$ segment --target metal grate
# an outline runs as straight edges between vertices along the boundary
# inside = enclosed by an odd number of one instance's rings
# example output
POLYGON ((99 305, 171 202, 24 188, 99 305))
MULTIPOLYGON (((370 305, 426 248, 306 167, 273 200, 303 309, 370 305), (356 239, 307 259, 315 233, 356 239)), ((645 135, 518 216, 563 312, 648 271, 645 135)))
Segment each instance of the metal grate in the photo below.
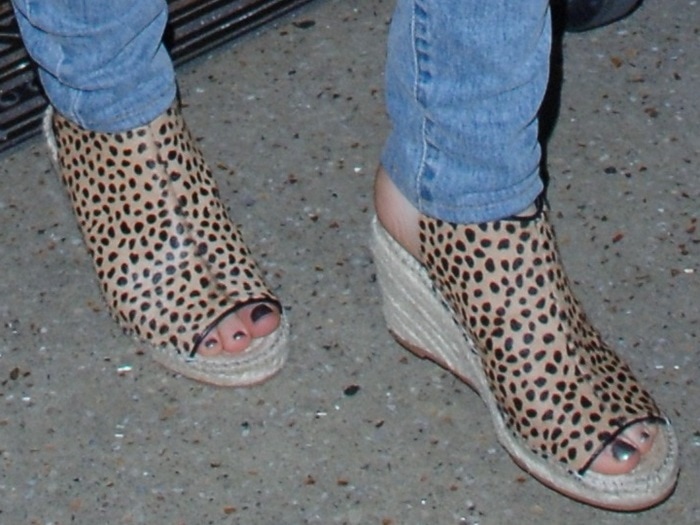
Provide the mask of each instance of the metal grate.
MULTIPOLYGON (((165 41, 176 64, 180 64, 217 46, 260 26, 281 15, 312 0, 169 0, 169 22, 165 37, 165 41)), ((39 84, 34 64, 30 60, 21 40, 10 1, 0 0, 0 152, 40 132, 41 120, 47 101, 39 84)))

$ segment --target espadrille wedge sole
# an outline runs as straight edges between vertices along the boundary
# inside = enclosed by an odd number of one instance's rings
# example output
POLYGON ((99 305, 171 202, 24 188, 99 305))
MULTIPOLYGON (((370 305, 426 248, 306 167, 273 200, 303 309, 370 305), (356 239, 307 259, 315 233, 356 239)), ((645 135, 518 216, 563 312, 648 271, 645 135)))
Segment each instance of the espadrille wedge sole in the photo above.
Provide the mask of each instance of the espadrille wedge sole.
POLYGON ((121 133, 102 133, 85 130, 58 114, 48 113, 45 122, 45 131, 62 181, 67 190, 104 297, 112 315, 124 330, 150 346, 156 361, 183 375, 204 382, 224 386, 246 386, 264 381, 279 371, 286 359, 288 324, 281 306, 267 287, 237 227, 230 221, 209 168, 185 124, 176 102, 163 114, 147 125, 121 133), (198 354, 199 345, 222 319, 246 305, 268 303, 277 307, 282 317, 278 328, 268 336, 256 338, 245 351, 205 357, 198 354))
MULTIPOLYGON (((519 320, 496 305, 499 293, 485 306, 483 286, 445 286, 444 280, 488 281, 466 254, 487 254, 492 242, 516 251, 513 260, 482 261, 484 268, 508 266, 510 283, 519 283, 519 273, 540 281, 525 265, 546 264, 545 273, 560 286, 567 287, 556 275, 559 268, 548 226, 539 224, 543 219, 536 219, 534 224, 496 225, 456 238, 448 232, 456 226, 425 218, 421 225, 425 257, 433 266, 432 272, 402 248, 375 218, 372 224, 372 249, 383 298, 383 311, 389 330, 401 344, 419 356, 437 362, 473 388, 486 404, 499 440, 518 465, 546 485, 574 499, 600 507, 617 510, 637 510, 649 507, 665 499, 674 489, 678 472, 678 448, 674 430, 643 392, 631 400, 631 416, 608 429, 610 407, 601 398, 614 405, 598 383, 592 386, 585 383, 597 373, 597 334, 587 328, 581 337, 581 344, 594 350, 593 364, 587 356, 574 356, 574 364, 565 368, 564 357, 542 345, 542 356, 537 356, 539 346, 526 334, 523 340, 531 342, 529 349, 515 349, 513 339, 505 334, 501 342, 493 336, 536 317, 523 311, 524 304, 511 289, 502 295, 522 307, 519 320), (623 475, 602 475, 587 468, 601 449, 630 425, 638 422, 659 425, 652 448, 631 472, 623 475), (537 244, 537 257, 526 254, 527 248, 516 246, 518 239, 537 244), (456 260, 463 270, 454 269, 444 259, 456 260), (463 296, 468 291, 481 298, 473 301, 463 296), (540 362, 550 358, 557 362, 551 367, 540 362), (470 267, 472 276, 459 275, 470 267), (512 246, 507 247, 506 237, 511 237, 512 246), (575 406, 577 399, 588 408, 575 406), (466 301, 462 307, 456 301, 466 301)), ((563 317, 544 304, 547 312, 560 319, 568 315, 581 317, 566 290, 559 290, 546 300, 572 301, 563 317)), ((614 358, 604 354, 605 366, 616 366, 616 373, 629 375, 629 371, 614 358)), ((486 288, 510 288, 501 275, 497 285, 485 283, 486 288)), ((535 288, 526 287, 525 295, 538 293, 535 288)), ((585 349, 569 350, 569 354, 589 351, 585 349)))

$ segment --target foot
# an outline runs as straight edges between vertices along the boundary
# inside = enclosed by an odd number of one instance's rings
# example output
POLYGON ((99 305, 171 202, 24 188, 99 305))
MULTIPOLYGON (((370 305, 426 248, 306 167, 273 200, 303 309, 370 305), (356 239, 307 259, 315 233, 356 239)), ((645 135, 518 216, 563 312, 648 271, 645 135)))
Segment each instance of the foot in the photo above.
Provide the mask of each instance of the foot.
MULTIPOLYGON (((419 234, 419 212, 399 191, 383 169, 379 169, 375 183, 375 205, 377 216, 386 231, 405 249, 418 260, 422 262, 419 234)), ((626 429, 592 461, 588 469, 604 475, 618 475, 630 472, 638 465, 644 455, 651 450, 658 429, 655 424, 637 423, 626 429)), ((525 209, 523 215, 528 214, 525 209)))
POLYGON ((200 344, 197 350, 197 355, 205 357, 213 357, 225 354, 238 354, 246 351, 254 339, 266 336, 272 333, 280 326, 280 311, 275 304, 264 302, 244 306, 221 320, 216 326, 200 344))
POLYGON ((55 112, 47 129, 47 137, 62 180, 65 185, 110 312, 126 332, 151 345, 154 357, 168 368, 199 381, 225 386, 245 386, 263 381, 276 373, 286 360, 286 327, 279 304, 265 283, 262 274, 220 198, 213 176, 184 121, 178 102, 150 123, 124 132, 102 133, 84 129, 55 112))

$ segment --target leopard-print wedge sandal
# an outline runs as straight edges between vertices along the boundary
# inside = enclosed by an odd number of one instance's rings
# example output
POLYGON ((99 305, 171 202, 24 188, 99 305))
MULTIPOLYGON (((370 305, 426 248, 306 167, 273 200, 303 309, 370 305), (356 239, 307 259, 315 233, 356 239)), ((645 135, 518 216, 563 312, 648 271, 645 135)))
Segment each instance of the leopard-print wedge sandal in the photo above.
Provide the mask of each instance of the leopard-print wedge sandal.
POLYGON ((664 500, 674 489, 678 472, 678 446, 674 431, 648 394, 637 383, 628 367, 607 347, 589 323, 572 293, 560 262, 546 210, 540 209, 536 215, 464 227, 421 216, 420 226, 423 265, 400 246, 374 218, 372 248, 383 299, 384 314, 390 331, 400 343, 421 357, 428 358, 444 366, 476 390, 489 409, 499 439, 516 463, 549 487, 582 502, 613 510, 641 510, 664 500), (659 425, 651 449, 631 472, 623 475, 604 475, 589 469, 596 457, 626 429, 639 422, 659 425))
POLYGON ((168 368, 190 378, 221 386, 246 386, 262 382, 280 370, 287 357, 288 323, 278 301, 264 284, 261 274, 221 201, 210 170, 186 126, 178 104, 174 103, 168 110, 149 124, 123 133, 102 133, 85 130, 50 109, 46 116, 44 128, 59 174, 69 194, 83 237, 93 261, 102 292, 112 315, 125 331, 150 344, 155 359, 168 368), (266 301, 278 307, 282 316, 279 327, 266 337, 254 338, 245 352, 208 357, 198 355, 198 347, 220 320, 245 305, 266 301))

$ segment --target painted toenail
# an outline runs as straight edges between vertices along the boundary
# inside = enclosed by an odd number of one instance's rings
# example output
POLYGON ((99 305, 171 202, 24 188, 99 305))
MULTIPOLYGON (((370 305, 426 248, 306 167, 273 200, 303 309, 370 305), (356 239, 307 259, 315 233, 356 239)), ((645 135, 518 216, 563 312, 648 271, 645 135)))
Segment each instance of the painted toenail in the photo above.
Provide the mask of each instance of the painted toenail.
POLYGON ((617 461, 624 462, 628 461, 637 451, 633 446, 621 440, 617 440, 613 443, 611 452, 613 456, 617 461))
POLYGON ((244 338, 246 334, 242 331, 239 331, 233 334, 233 339, 236 341, 238 341, 244 338))
POLYGON ((640 441, 643 442, 643 443, 648 441, 651 437, 651 433, 645 430, 640 433, 640 441))
POLYGON ((262 318, 272 313, 272 309, 268 305, 264 304, 260 304, 255 307, 251 312, 251 319, 253 323, 255 323, 262 318))
POLYGON ((211 349, 217 345, 217 340, 215 339, 208 339, 204 344, 205 348, 210 349, 211 349))

